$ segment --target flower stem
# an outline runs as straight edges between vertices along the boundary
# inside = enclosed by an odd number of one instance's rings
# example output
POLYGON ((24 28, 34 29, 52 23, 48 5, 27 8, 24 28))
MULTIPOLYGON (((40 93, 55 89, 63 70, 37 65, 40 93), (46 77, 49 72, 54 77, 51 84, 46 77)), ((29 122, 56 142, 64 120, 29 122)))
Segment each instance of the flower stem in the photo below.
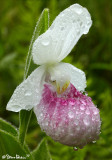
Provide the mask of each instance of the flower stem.
POLYGON ((19 127, 19 140, 22 145, 24 145, 24 143, 25 135, 26 135, 30 120, 32 114, 32 110, 30 111, 22 110, 21 112, 20 110, 19 119, 20 124, 19 127))
MULTIPOLYGON (((32 68, 33 68, 31 64, 32 60, 32 50, 33 42, 36 41, 34 40, 38 38, 38 36, 45 32, 48 29, 49 25, 49 11, 46 7, 46 9, 44 9, 38 21, 34 30, 34 31, 31 42, 29 48, 28 55, 26 61, 25 70, 24 79, 26 79, 29 74, 29 70, 32 68)), ((24 145, 25 137, 25 136, 27 132, 28 128, 32 113, 32 109, 31 111, 22 110, 21 112, 20 110, 19 119, 19 140, 22 145, 24 145)))

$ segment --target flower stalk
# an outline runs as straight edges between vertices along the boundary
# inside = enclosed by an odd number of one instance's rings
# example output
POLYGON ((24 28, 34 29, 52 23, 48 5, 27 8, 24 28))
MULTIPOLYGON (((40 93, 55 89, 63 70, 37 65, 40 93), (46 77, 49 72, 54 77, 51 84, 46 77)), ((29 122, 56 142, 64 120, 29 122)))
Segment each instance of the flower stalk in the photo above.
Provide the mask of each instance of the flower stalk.
MULTIPOLYGON (((29 48, 28 55, 26 61, 25 69, 24 78, 25 80, 28 77, 30 68, 32 68, 31 64, 32 58, 32 47, 33 43, 38 36, 45 32, 48 29, 49 25, 49 9, 45 8, 47 9, 44 9, 38 21, 37 22, 36 27, 35 27, 31 42, 29 48)), ((25 136, 27 132, 28 128, 32 113, 32 110, 28 111, 25 110, 21 110, 19 114, 19 140, 22 145, 24 145, 25 137, 25 136)))

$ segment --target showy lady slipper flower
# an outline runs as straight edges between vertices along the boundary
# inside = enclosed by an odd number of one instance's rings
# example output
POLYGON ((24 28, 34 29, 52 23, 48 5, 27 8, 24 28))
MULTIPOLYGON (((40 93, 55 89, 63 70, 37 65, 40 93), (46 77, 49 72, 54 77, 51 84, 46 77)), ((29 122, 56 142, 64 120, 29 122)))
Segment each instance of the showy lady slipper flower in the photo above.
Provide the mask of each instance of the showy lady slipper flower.
POLYGON ((33 61, 40 66, 32 72, 30 76, 19 85, 14 92, 7 106, 7 110, 18 112, 22 109, 28 110, 34 107, 34 111, 41 129, 45 131, 47 135, 51 136, 54 140, 66 145, 71 146, 82 147, 88 143, 97 139, 100 132, 100 118, 99 111, 93 103, 90 97, 81 93, 85 91, 86 84, 86 80, 85 73, 79 69, 75 67, 70 64, 59 62, 62 60, 68 55, 81 36, 82 34, 87 34, 92 23, 90 15, 86 8, 84 8, 78 4, 74 4, 59 14, 54 21, 49 29, 43 34, 38 37, 35 41, 32 48, 33 61))

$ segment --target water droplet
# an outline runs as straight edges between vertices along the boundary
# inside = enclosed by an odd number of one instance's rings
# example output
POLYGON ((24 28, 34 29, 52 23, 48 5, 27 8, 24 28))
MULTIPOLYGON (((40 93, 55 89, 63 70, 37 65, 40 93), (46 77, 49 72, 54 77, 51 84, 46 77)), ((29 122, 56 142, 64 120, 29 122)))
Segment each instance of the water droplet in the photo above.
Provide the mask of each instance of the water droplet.
POLYGON ((79 124, 78 120, 75 120, 74 124, 75 123, 77 126, 79 124))
POLYGON ((77 116, 79 113, 79 111, 76 111, 77 116))
POLYGON ((83 10, 82 9, 80 6, 77 6, 77 8, 75 8, 75 12, 78 14, 81 14, 83 10))
POLYGON ((50 40, 49 39, 46 39, 42 40, 41 44, 45 46, 48 46, 50 44, 50 40))
POLYGON ((92 121, 95 121, 95 117, 93 115, 92 117, 92 121))
POLYGON ((41 113, 40 116, 41 117, 44 115, 41 113))
POLYGON ((96 143, 96 141, 91 141, 94 143, 96 143))
POLYGON ((45 126, 48 126, 48 122, 45 122, 45 126))
POLYGON ((25 96, 29 96, 32 95, 31 91, 26 91, 25 94, 25 96))
POLYGON ((40 90, 36 89, 36 93, 39 93, 39 91, 40 90))
POLYGON ((88 118, 84 118, 83 121, 86 126, 88 126, 90 123, 88 118))
POLYGON ((64 129, 62 129, 61 132, 64 133, 64 129))
POLYGON ((85 95, 88 96, 88 94, 85 90, 85 95))
POLYGON ((99 112, 97 108, 96 107, 93 111, 94 115, 97 115, 99 112))
POLYGON ((81 103, 84 105, 86 105, 86 102, 83 100, 81 100, 81 103))
POLYGON ((83 105, 81 105, 80 108, 82 111, 85 110, 85 106, 83 105))
POLYGON ((67 102, 65 101, 61 101, 61 104, 64 106, 68 105, 67 104, 67 102))
POLYGON ((61 13, 62 18, 64 15, 64 13, 61 13))
POLYGON ((78 29, 76 31, 78 36, 80 34, 80 30, 78 29))
POLYGON ((90 112, 88 108, 85 113, 88 115, 90 115, 90 112))
POLYGON ((87 34, 89 30, 89 28, 87 27, 83 27, 84 29, 83 34, 87 34))
POLYGON ((73 148, 76 152, 78 149, 77 147, 73 147, 73 148))
POLYGON ((68 102, 72 105, 74 105, 76 103, 72 100, 71 100, 68 102))
POLYGON ((90 16, 86 16, 86 19, 89 20, 90 20, 90 16))
POLYGON ((60 29, 61 29, 62 32, 64 29, 64 27, 62 25, 60 29))
POLYGON ((24 91, 24 88, 22 86, 21 90, 24 91))
POLYGON ((74 114, 71 110, 68 114, 69 118, 73 118, 74 116, 74 114))
POLYGON ((88 27, 89 26, 91 25, 91 21, 88 20, 87 23, 88 27))
POLYGON ((74 105, 73 107, 74 111, 76 108, 74 105))
POLYGON ((29 111, 30 109, 31 111, 31 105, 27 105, 25 108, 29 111))

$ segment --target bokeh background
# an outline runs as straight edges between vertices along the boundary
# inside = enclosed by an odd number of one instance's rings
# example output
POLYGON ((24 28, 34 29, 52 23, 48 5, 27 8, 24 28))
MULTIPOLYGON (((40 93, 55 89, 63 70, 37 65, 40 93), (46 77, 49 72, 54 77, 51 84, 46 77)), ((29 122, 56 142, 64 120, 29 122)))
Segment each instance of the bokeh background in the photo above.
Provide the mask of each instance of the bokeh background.
MULTIPOLYGON (((75 151, 74 152, 73 148, 62 145, 53 141, 47 136, 49 148, 53 160, 112 160, 112 0, 46 0, 0 0, 0 116, 10 122, 17 127, 19 126, 19 114, 17 113, 6 111, 6 105, 14 90, 18 84, 22 82, 23 78, 26 58, 30 42, 35 25, 42 11, 46 7, 50 9, 50 23, 52 23, 53 19, 64 9, 71 5, 71 4, 78 3, 87 8, 92 16, 93 24, 88 34, 81 37, 81 38, 68 57, 63 60, 65 62, 71 63, 85 72, 87 77, 87 86, 86 90, 100 110, 100 112, 102 123, 101 132, 99 140, 94 144, 89 144, 81 150, 75 151)), ((30 124, 26 138, 26 141, 31 150, 32 150, 38 145, 42 138, 46 136, 44 132, 41 131, 34 114, 32 114, 30 124)))

